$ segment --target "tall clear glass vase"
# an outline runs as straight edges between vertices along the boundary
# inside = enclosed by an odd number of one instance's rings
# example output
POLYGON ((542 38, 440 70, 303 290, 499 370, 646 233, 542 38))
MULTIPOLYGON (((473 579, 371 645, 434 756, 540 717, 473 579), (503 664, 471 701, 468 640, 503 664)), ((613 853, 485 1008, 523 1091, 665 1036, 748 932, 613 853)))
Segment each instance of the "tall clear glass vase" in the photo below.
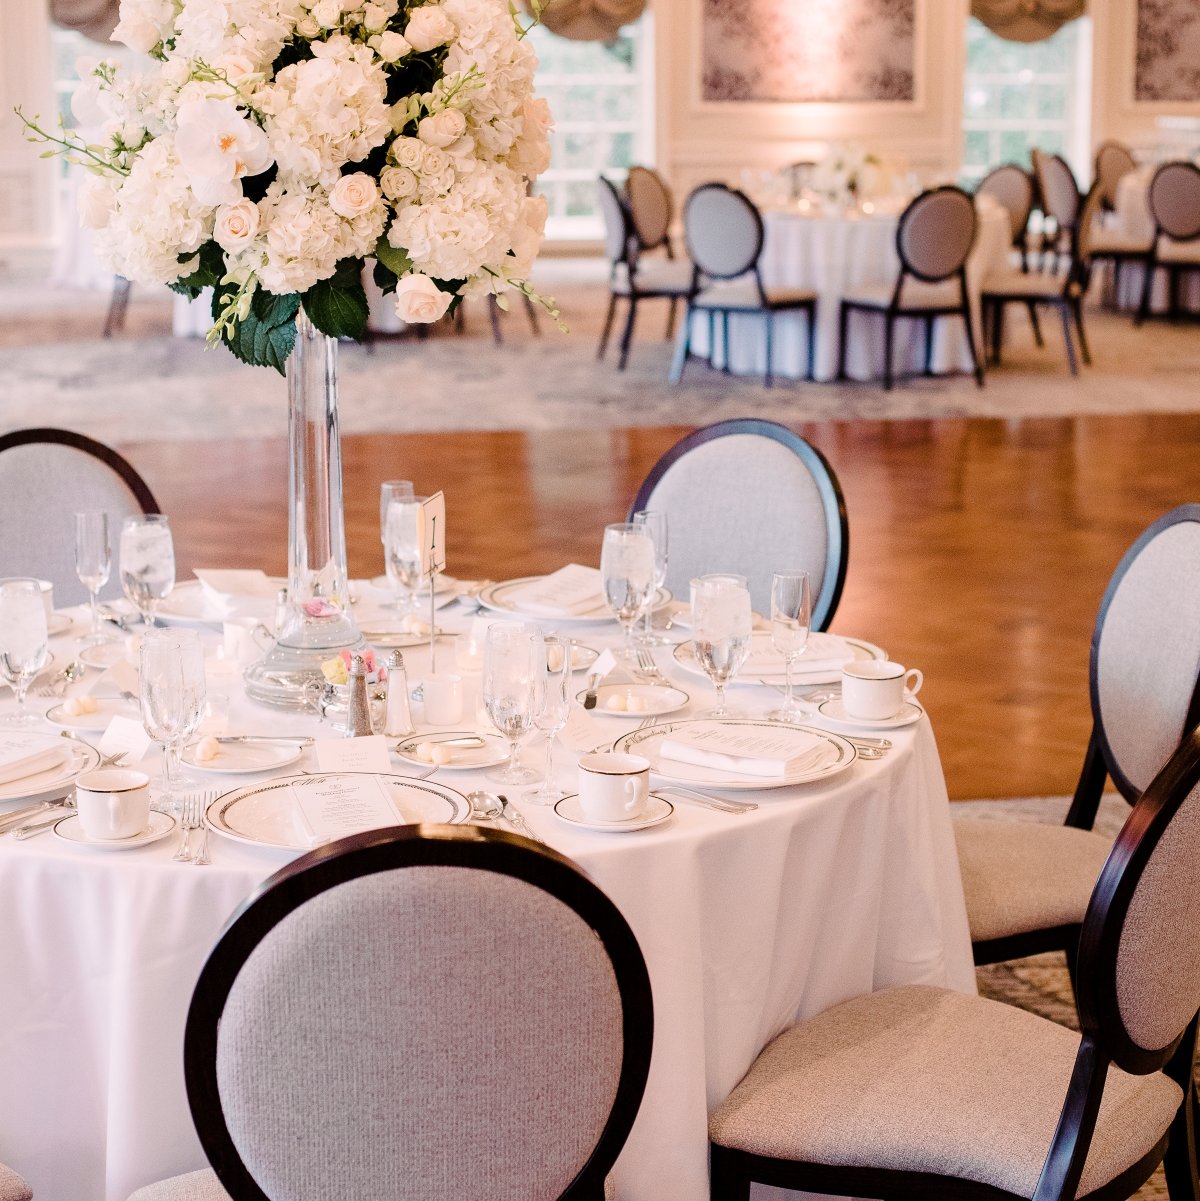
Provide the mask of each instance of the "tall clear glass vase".
POLYGON ((280 708, 305 709, 314 705, 322 680, 320 664, 346 648, 357 649, 365 645, 353 619, 349 604, 337 398, 337 342, 314 328, 302 309, 297 318, 297 339, 287 365, 289 405, 289 532, 288 601, 275 644, 263 659, 247 668, 245 679, 248 696, 257 701, 280 708))

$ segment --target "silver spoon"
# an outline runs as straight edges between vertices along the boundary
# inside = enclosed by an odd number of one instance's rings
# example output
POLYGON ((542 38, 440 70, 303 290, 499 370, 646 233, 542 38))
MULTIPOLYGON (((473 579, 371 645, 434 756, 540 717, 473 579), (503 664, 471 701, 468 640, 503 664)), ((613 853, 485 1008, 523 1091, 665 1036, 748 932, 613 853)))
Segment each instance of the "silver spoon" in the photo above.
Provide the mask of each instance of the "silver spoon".
POLYGON ((466 798, 470 806, 470 817, 486 820, 494 820, 502 816, 503 808, 499 797, 486 791, 477 790, 467 794, 466 798))

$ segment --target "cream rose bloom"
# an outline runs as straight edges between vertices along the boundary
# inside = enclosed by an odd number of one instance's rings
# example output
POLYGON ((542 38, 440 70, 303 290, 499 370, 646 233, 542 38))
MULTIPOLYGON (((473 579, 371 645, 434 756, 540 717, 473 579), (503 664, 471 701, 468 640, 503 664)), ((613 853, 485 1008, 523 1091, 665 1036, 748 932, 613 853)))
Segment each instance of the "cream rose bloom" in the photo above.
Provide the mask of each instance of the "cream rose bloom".
POLYGON ((387 168, 381 173, 380 185, 384 195, 390 200, 395 201, 405 199, 414 195, 417 190, 418 182, 414 173, 409 168, 397 166, 387 168))
POLYGON ((391 147, 391 156, 398 166, 405 167, 413 171, 421 169, 424 161, 425 149, 422 143, 416 138, 402 137, 394 140, 391 147))
POLYGON ((457 34, 457 28, 439 5, 427 5, 413 11, 404 32, 405 37, 415 51, 423 53, 443 45, 452 40, 457 34))
POLYGON ((249 200, 243 199, 235 203, 223 205, 217 209, 213 237, 223 249, 230 252, 239 251, 255 238, 259 228, 260 217, 257 205, 249 200))
POLYGON ((341 216, 347 218, 354 218, 368 211, 377 202, 379 194, 376 184, 370 176, 362 172, 357 172, 340 177, 330 193, 330 207, 341 216))
POLYGON ((418 139, 427 145, 443 149, 448 148, 466 133, 467 123, 462 113, 454 109, 445 109, 440 112, 422 119, 418 125, 418 139))
POLYGON ((374 49, 381 60, 393 64, 413 51, 410 43, 400 34, 393 31, 387 31, 373 36, 368 40, 368 44, 374 49))
POLYGON ((395 308, 398 318, 407 323, 431 323, 443 316, 448 308, 453 296, 438 288, 431 278, 421 274, 408 274, 398 281, 395 296, 395 308))

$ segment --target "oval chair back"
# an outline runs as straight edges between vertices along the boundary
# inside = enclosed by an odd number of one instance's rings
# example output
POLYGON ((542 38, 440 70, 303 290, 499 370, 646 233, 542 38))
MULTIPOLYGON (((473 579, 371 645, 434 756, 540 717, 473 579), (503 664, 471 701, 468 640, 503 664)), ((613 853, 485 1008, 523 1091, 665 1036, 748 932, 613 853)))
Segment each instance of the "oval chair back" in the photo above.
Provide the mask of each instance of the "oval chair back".
POLYGON ((1200 236, 1200 169, 1189 161, 1168 162, 1158 168, 1151 181, 1148 198, 1150 211, 1160 234, 1177 241, 1187 241, 1200 236))
POLYGON ((937 282, 958 274, 964 267, 976 237, 977 217, 973 198, 959 187, 948 185, 923 192, 911 202, 901 216, 896 233, 896 247, 904 272, 926 281, 937 282))
POLYGON ((1013 245, 1022 248, 1031 212, 1034 206, 1036 192, 1034 181, 1028 171, 1016 164, 1009 163, 996 168, 987 174, 979 183, 975 193, 989 196, 1004 208, 1009 216, 1013 245))
POLYGON ((603 175, 597 179, 597 194, 605 231, 605 253, 612 267, 622 264, 630 266, 630 252, 634 236, 631 220, 625 203, 615 185, 603 175))
POLYGON ((670 189, 660 175, 652 169, 640 166, 632 166, 629 170, 626 182, 626 196, 634 230, 642 250, 652 250, 664 245, 669 249, 669 231, 673 213, 673 205, 670 189))
POLYGON ((731 279, 745 274, 756 267, 763 247, 764 230, 761 214, 746 195, 719 182, 699 186, 689 196, 684 207, 684 230, 688 251, 697 269, 711 279, 731 279))
POLYGON ((1137 167, 1136 161, 1128 147, 1122 143, 1110 140, 1104 142, 1097 148, 1094 167, 1095 175, 1094 184, 1099 186, 1101 205, 1110 210, 1115 208, 1117 187, 1123 177, 1135 171, 1137 167))
POLYGON ((1035 149, 1032 156, 1043 210, 1047 216, 1053 218, 1060 230, 1070 230, 1075 226, 1080 208, 1080 192, 1070 167, 1060 155, 1049 155, 1035 149))

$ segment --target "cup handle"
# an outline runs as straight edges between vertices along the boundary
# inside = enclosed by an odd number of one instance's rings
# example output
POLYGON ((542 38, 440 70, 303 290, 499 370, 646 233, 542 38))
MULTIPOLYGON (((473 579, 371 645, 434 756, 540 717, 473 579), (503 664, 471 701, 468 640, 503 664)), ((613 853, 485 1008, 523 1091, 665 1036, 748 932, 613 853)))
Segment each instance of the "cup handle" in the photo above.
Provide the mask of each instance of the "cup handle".
POLYGON ((918 669, 909 669, 905 676, 905 687, 906 691, 909 695, 914 696, 919 692, 923 684, 923 673, 918 669), (910 676, 914 678, 910 686, 909 682, 910 676))
POLYGON ((630 777, 624 782, 623 789, 629 798, 623 807, 624 811, 628 813, 632 813, 636 810, 638 802, 639 780, 634 777, 630 777))

